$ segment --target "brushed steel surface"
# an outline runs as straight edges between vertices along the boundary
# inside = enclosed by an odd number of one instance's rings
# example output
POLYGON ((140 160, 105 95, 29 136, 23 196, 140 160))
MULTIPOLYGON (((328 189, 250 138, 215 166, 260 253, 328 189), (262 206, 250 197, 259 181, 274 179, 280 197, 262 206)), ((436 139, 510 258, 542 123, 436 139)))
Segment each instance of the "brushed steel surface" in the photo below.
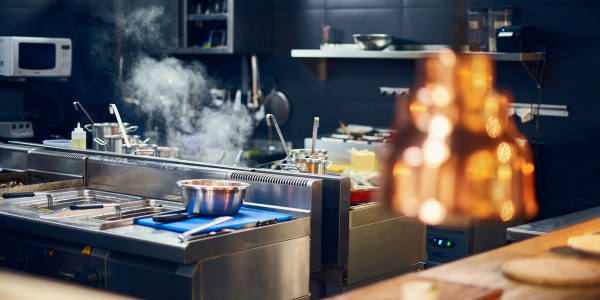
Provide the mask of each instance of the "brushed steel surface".
MULTIPOLYGON (((372 223, 350 228, 348 255, 349 259, 348 263, 347 286, 384 274, 408 267, 426 259, 425 240, 426 228, 423 223, 414 218, 402 216, 390 219, 385 219, 372 223)), ((350 219, 353 220, 353 212, 350 212, 350 219)))
POLYGON ((282 243, 274 244, 230 255, 202 261, 199 266, 202 271, 202 299, 261 299, 266 300, 295 299, 309 294, 309 266, 300 262, 308 260, 310 240, 307 236, 282 243), (229 288, 223 289, 224 282, 229 288), (240 266, 247 266, 241 269, 240 266))
POLYGON ((84 176, 86 173, 86 155, 74 153, 62 152, 40 149, 33 149, 28 152, 27 169, 38 170, 48 172, 53 172, 71 174, 84 176))
POLYGON ((20 170, 25 170, 27 167, 27 152, 35 147, 31 146, 11 145, 8 144, 0 143, 0 167, 20 170))

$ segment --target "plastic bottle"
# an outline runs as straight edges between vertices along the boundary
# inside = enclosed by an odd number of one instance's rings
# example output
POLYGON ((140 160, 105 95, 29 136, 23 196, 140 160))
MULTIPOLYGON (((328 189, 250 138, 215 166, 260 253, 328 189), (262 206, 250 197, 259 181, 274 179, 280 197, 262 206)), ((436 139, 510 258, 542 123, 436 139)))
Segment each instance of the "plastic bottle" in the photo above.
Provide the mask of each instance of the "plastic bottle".
POLYGON ((71 134, 72 148, 86 149, 86 133, 80 125, 78 121, 77 127, 73 130, 71 134))

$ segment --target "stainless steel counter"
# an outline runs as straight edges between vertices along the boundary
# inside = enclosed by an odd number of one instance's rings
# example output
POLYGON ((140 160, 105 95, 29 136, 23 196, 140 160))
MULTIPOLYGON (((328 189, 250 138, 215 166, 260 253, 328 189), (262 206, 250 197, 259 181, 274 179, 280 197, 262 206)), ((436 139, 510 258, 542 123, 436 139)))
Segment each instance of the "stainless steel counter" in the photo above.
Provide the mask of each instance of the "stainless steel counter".
POLYGON ((547 219, 508 228, 507 231, 507 241, 516 242, 537 236, 543 235, 548 233, 580 223, 600 217, 600 206, 565 215, 547 219))
POLYGON ((126 155, 105 155, 97 151, 79 151, 70 154, 61 149, 48 149, 41 147, 27 150, 28 166, 34 161, 37 169, 59 171, 61 165, 76 172, 82 171, 87 185, 81 188, 49 191, 57 199, 64 199, 73 194, 106 194, 113 198, 135 202, 142 201, 150 206, 172 211, 184 208, 173 183, 179 179, 194 178, 235 179, 250 183, 252 187, 246 195, 244 206, 292 215, 292 220, 263 227, 238 230, 225 234, 181 243, 175 232, 134 224, 117 227, 101 227, 113 221, 96 218, 112 209, 81 213, 67 209, 58 201, 51 206, 46 201, 46 195, 12 199, 0 199, 0 254, 3 265, 37 274, 64 279, 142 298, 169 299, 303 299, 309 297, 309 281, 311 236, 320 241, 320 219, 310 215, 321 216, 321 179, 302 179, 281 175, 259 175, 246 170, 186 165, 176 160, 158 160, 126 155))

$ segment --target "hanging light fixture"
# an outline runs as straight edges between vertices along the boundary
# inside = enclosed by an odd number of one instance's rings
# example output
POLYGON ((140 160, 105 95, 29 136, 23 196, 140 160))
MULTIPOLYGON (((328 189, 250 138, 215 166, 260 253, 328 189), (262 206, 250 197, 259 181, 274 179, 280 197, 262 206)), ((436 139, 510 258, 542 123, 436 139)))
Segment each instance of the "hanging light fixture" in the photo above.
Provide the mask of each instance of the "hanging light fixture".
POLYGON ((382 156, 382 190, 385 200, 392 210, 410 216, 417 216, 424 222, 431 224, 440 224, 447 215, 459 215, 477 219, 500 219, 506 222, 533 217, 537 212, 534 184, 534 167, 531 152, 526 139, 519 131, 514 121, 507 117, 507 106, 511 99, 507 93, 499 93, 494 88, 495 64, 486 54, 467 54, 445 49, 436 57, 425 60, 422 69, 423 84, 411 97, 410 101, 399 100, 394 126, 398 133, 391 140, 390 146, 382 156))

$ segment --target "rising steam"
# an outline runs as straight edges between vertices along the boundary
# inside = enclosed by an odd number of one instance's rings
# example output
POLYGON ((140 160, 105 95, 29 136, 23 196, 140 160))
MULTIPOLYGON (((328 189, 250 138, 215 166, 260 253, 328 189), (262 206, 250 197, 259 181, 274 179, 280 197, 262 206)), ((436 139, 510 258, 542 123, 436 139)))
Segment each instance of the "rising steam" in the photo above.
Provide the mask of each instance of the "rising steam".
MULTIPOLYGON (((166 146, 179 147, 182 151, 182 157, 214 163, 221 154, 227 154, 222 163, 232 163, 244 143, 253 133, 252 119, 245 109, 235 109, 229 102, 218 107, 210 106, 212 102, 209 91, 214 82, 207 74, 204 66, 196 61, 189 63, 170 57, 159 59, 153 58, 144 53, 140 53, 132 64, 130 74, 124 85, 125 94, 138 100, 140 111, 147 117, 146 124, 160 124, 162 133, 167 135, 161 140, 167 142, 166 146)), ((137 9, 122 19, 125 37, 129 40, 141 45, 148 42, 152 45, 159 45, 160 38, 154 35, 159 32, 164 9, 152 7, 137 9)), ((143 49, 147 46, 141 46, 137 49, 143 49)))

